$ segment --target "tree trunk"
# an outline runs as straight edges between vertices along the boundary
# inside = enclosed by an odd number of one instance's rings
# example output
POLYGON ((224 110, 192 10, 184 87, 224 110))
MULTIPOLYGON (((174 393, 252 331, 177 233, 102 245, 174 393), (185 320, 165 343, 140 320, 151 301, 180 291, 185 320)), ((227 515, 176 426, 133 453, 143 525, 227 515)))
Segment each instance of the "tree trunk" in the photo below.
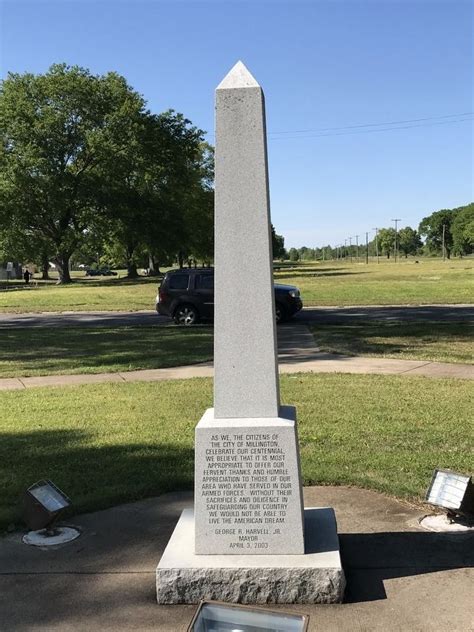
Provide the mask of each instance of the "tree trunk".
POLYGON ((72 254, 63 252, 58 254, 58 256, 54 260, 57 267, 59 275, 58 284, 68 284, 72 282, 70 274, 69 265, 69 261, 72 254))
POLYGON ((128 278, 137 278, 138 274, 137 267, 135 263, 129 260, 127 263, 127 274, 128 278))
POLYGON ((184 256, 182 251, 179 251, 178 256, 178 261, 179 267, 181 270, 184 266, 184 256))
POLYGON ((149 257, 148 274, 150 276, 157 276, 161 274, 159 267, 159 264, 156 263, 154 257, 150 253, 148 259, 149 257))
POLYGON ((50 266, 49 261, 49 259, 47 253, 43 253, 41 257, 42 281, 43 280, 50 280, 49 271, 50 266))
POLYGON ((129 243, 126 248, 127 266, 127 278, 137 278, 138 276, 137 266, 133 259, 133 257, 135 250, 135 246, 129 243))

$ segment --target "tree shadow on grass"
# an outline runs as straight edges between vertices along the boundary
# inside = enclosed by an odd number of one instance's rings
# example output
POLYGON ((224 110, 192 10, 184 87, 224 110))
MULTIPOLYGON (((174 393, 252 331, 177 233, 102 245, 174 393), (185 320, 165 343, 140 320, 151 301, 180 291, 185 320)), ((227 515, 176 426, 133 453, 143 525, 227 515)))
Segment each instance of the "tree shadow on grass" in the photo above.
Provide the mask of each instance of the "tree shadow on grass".
POLYGON ((204 327, 189 329, 158 326, 140 327, 61 328, 55 329, 38 328, 2 330, 2 348, 0 352, 0 362, 13 364, 25 376, 35 374, 39 375, 49 373, 76 373, 113 370, 120 371, 162 368, 197 363, 213 359, 213 334, 212 329, 204 327))
POLYGON ((370 322, 353 322, 349 324, 323 324, 315 326, 313 330, 316 343, 322 350, 348 355, 367 355, 399 357, 403 357, 409 354, 417 354, 422 358, 429 360, 431 356, 458 355, 457 361, 469 363, 473 360, 471 351, 473 328, 470 323, 454 322, 450 323, 393 321, 389 322, 377 321, 370 322), (451 349, 448 355, 447 349, 451 349))
POLYGON ((19 524, 22 496, 27 487, 43 478, 50 479, 71 498, 73 504, 69 515, 112 506, 121 503, 158 495, 166 492, 192 489, 194 474, 194 451, 191 443, 172 443, 160 442, 158 427, 156 442, 121 444, 107 443, 102 436, 99 444, 93 433, 82 430, 42 430, 13 433, 5 432, 0 434, 0 532, 10 523, 19 524))
POLYGON ((274 280, 275 283, 283 283, 287 279, 295 278, 304 279, 309 278, 307 279, 326 277, 351 276, 356 275, 367 274, 367 271, 346 271, 334 270, 322 269, 324 270, 306 271, 286 273, 279 277, 275 277, 274 280))
POLYGON ((99 279, 92 277, 74 278, 72 285, 78 285, 90 287, 101 287, 120 286, 143 285, 148 285, 158 283, 160 283, 164 275, 159 276, 149 277, 139 277, 131 278, 126 276, 120 277, 108 277, 99 279))

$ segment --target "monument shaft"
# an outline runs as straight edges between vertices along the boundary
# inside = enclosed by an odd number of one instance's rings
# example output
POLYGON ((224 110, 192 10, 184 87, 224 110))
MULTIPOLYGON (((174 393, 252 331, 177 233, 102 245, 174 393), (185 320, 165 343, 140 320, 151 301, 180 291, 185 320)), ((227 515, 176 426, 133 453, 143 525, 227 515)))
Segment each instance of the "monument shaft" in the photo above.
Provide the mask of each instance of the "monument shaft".
POLYGON ((279 417, 279 395, 274 296, 272 272, 272 250, 269 207, 264 98, 262 89, 242 64, 237 64, 216 90, 215 221, 215 296, 214 357, 215 373, 214 392, 215 418, 254 418, 279 417))

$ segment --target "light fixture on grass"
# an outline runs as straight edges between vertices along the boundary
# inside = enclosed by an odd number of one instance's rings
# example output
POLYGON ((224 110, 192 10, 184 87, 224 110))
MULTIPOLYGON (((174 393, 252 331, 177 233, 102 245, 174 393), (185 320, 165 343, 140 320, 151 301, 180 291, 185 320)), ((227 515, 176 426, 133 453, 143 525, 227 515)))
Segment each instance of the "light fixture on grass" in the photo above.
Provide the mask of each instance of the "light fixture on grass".
POLYGON ((448 518, 453 518, 458 515, 465 516, 474 516, 474 488, 472 482, 472 477, 445 469, 437 469, 434 470, 431 483, 426 495, 426 501, 431 504, 447 510, 448 518))
POLYGON ((230 604, 214 601, 201 601, 187 632, 306 632, 308 628, 309 616, 278 611, 273 611, 261 608, 236 604, 230 604))
POLYGON ((26 491, 24 498, 24 511, 23 518, 28 527, 32 530, 37 530, 50 527, 63 511, 72 504, 70 500, 55 484, 49 480, 42 480, 29 487, 26 491))
POLYGON ((26 490, 23 500, 23 520, 31 531, 22 538, 25 543, 40 546, 50 546, 72 541, 80 535, 80 531, 72 527, 58 527, 53 525, 66 508, 71 507, 71 501, 56 485, 49 480, 40 480, 26 490))

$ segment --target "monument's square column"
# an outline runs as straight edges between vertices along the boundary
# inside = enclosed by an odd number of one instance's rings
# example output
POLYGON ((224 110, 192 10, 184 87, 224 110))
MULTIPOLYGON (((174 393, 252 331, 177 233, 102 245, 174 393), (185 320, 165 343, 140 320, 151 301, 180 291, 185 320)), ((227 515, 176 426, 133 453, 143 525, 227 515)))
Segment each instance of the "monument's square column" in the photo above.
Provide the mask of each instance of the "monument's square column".
POLYGON ((262 89, 243 64, 239 61, 216 89, 215 208, 215 239, 214 386, 214 418, 274 418, 279 416, 279 389, 273 280, 264 97, 262 89))
POLYGON ((345 582, 341 565, 334 511, 329 508, 303 509, 296 415, 295 407, 280 405, 276 337, 264 103, 263 90, 242 63, 238 62, 216 89, 215 246, 214 407, 207 410, 197 425, 195 435, 195 507, 184 510, 157 568, 157 599, 159 603, 197 603, 201 598, 246 603, 309 603, 342 601, 345 582))

